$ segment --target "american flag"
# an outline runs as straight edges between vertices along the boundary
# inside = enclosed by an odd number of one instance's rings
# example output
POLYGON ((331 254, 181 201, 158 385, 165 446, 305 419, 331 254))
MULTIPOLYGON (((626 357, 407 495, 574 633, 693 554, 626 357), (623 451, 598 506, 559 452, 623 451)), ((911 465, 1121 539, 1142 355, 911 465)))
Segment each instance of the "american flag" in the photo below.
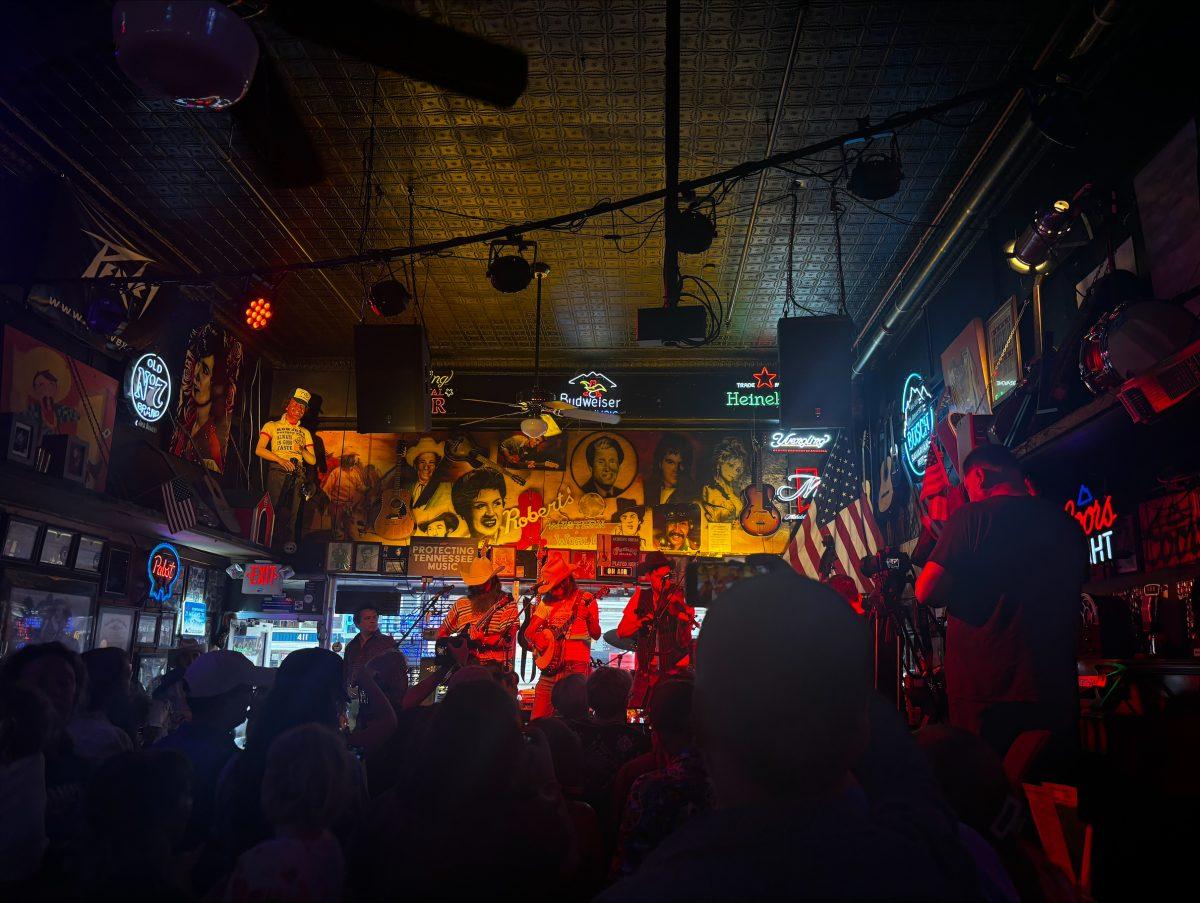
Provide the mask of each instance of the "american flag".
POLYGON ((195 526, 197 522, 197 514, 194 502, 195 496, 191 487, 186 479, 177 476, 161 485, 164 509, 169 531, 173 534, 195 526))
POLYGON ((861 592, 868 592, 872 582, 861 572, 861 557, 877 552, 883 545, 881 534, 875 521, 869 496, 863 485, 857 453, 852 448, 848 430, 842 430, 821 469, 821 482, 808 518, 803 523, 785 553, 793 568, 803 575, 816 579, 820 579, 822 558, 828 547, 833 558, 832 572, 849 576, 861 592))

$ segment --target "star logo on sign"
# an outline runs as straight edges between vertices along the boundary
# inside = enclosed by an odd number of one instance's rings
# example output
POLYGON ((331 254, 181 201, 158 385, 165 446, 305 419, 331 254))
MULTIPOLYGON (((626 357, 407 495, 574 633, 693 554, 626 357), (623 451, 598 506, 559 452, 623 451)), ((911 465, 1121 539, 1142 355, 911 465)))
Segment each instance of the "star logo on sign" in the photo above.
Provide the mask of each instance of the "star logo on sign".
POLYGON ((760 389, 767 388, 772 389, 776 387, 775 382, 778 374, 770 372, 765 365, 760 372, 753 374, 756 381, 756 388, 760 389))

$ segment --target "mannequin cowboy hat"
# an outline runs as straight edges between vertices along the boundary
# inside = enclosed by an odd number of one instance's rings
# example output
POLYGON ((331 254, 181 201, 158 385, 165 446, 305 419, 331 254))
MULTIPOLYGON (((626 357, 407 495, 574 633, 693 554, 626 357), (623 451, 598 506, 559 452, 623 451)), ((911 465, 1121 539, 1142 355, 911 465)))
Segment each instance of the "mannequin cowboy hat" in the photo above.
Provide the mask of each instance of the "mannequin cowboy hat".
POLYGON ((490 558, 480 556, 473 559, 467 567, 459 569, 461 579, 469 587, 479 586, 486 583, 494 576, 499 573, 502 567, 493 563, 490 558))
POLYGON ((546 562, 539 570, 538 579, 534 592, 539 594, 547 592, 569 577, 573 576, 579 570, 581 565, 572 565, 559 553, 548 558, 546 562))
POLYGON ((434 453, 440 463, 444 455, 445 442, 435 441, 431 436, 424 435, 414 444, 409 447, 405 454, 405 459, 410 467, 415 467, 416 458, 425 453, 434 453))

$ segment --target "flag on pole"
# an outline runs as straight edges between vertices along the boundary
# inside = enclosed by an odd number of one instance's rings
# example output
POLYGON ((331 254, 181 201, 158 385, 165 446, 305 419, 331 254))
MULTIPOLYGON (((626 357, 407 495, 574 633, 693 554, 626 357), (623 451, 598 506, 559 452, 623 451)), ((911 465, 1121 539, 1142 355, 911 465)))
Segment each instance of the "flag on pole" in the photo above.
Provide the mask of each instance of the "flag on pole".
POLYGON ((197 522, 197 514, 194 502, 195 496, 187 480, 177 476, 161 485, 164 509, 169 531, 173 534, 195 526, 197 522))
POLYGON ((820 579, 822 558, 828 554, 833 573, 846 575, 853 580, 860 592, 868 592, 872 584, 861 568, 861 558, 878 552, 883 545, 882 537, 875 521, 869 496, 863 485, 859 465, 854 459, 850 444, 849 431, 843 430, 835 442, 822 469, 820 486, 809 516, 802 524, 786 553, 789 562, 796 571, 813 579, 820 579))

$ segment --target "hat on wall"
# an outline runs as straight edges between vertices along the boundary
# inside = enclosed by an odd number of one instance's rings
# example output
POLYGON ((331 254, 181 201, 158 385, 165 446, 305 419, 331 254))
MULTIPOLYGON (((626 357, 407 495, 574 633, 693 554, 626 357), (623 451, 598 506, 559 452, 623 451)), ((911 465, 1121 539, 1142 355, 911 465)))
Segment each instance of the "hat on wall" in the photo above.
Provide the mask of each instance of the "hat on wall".
POLYGON ((460 577, 468 587, 479 586, 485 584, 502 569, 500 565, 495 565, 490 558, 480 556, 473 559, 467 567, 459 569, 460 577))
POLYGON ((273 684, 275 673, 272 669, 254 666, 246 656, 238 652, 227 650, 214 650, 205 653, 195 660, 186 670, 185 677, 189 696, 196 698, 210 698, 224 694, 239 686, 268 687, 273 684))
POLYGON ((410 467, 415 467, 415 461, 418 456, 425 453, 434 453, 440 462, 444 455, 445 442, 434 440, 432 436, 424 435, 414 444, 409 446, 405 454, 405 459, 410 467))
POLYGON ((633 512, 638 514, 639 518, 644 518, 644 506, 638 503, 635 499, 623 497, 619 497, 615 499, 616 503, 616 510, 611 519, 611 523, 618 523, 624 514, 633 512))
POLYGON ((294 400, 306 406, 306 407, 310 404, 311 398, 311 393, 305 389, 301 388, 296 388, 293 393, 291 400, 294 400))

